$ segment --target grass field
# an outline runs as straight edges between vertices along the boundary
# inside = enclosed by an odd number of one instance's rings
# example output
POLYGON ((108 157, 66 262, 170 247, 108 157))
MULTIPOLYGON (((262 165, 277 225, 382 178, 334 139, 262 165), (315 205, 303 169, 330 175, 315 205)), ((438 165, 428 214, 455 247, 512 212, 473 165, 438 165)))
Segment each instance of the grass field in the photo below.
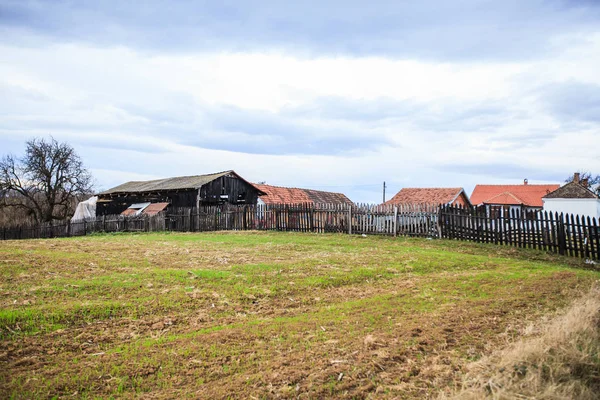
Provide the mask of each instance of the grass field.
POLYGON ((108 235, 66 239, 0 242, 0 398, 47 398, 69 396, 84 398, 175 398, 217 398, 334 397, 345 398, 386 397, 415 398, 434 397, 458 384, 467 364, 518 338, 526 325, 564 306, 590 288, 600 273, 583 268, 583 262, 536 252, 467 243, 418 239, 282 233, 237 233, 108 235))

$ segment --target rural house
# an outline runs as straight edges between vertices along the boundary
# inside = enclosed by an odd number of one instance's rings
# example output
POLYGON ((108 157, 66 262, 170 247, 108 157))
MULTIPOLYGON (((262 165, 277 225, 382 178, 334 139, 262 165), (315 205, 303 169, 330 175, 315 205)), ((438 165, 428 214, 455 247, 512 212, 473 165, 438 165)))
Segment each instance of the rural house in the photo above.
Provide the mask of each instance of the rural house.
POLYGON ((292 188, 275 186, 263 184, 254 184, 263 194, 259 195, 258 204, 264 204, 268 205, 277 204, 334 204, 346 204, 350 205, 354 203, 348 197, 341 193, 330 192, 308 189, 292 188))
POLYGON ((600 218, 600 200, 599 196, 590 190, 587 179, 581 180, 579 173, 575 173, 572 181, 559 188, 543 197, 543 210, 554 213, 556 212, 584 216, 592 218, 600 218))
POLYGON ((485 206, 490 215, 502 215, 511 211, 522 213, 542 210, 543 204, 542 198, 546 195, 559 188, 559 184, 531 184, 525 179, 523 185, 476 185, 471 195, 471 203, 475 206, 485 206))
POLYGON ((446 205, 453 205, 470 206, 471 203, 463 188, 403 188, 394 196, 383 204, 388 205, 411 204, 446 205))
POLYGON ((230 204, 257 204, 258 195, 265 194, 254 185, 244 179, 232 170, 212 174, 177 177, 147 181, 136 181, 128 182, 98 194, 96 210, 96 215, 129 214, 152 213, 162 211, 166 206, 179 207, 198 207, 207 205, 230 204))

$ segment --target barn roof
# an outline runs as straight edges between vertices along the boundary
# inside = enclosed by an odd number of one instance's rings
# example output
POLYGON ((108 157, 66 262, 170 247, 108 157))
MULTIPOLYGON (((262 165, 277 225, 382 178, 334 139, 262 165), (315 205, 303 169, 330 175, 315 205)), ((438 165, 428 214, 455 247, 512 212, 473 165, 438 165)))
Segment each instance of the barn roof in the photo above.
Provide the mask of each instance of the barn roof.
POLYGON ((519 185, 476 185, 471 196, 471 201, 473 205, 488 204, 498 204, 515 205, 520 204, 533 207, 543 207, 542 197, 559 188, 559 184, 521 184, 519 185))
POLYGON ((140 193, 175 190, 198 189, 204 185, 214 180, 223 176, 234 176, 252 185, 251 183, 246 181, 233 170, 226 171, 210 174, 190 176, 185 176, 146 181, 131 181, 99 193, 99 195, 103 195, 121 193, 140 193))
POLYGON ((297 204, 301 203, 324 204, 353 204, 351 200, 348 197, 341 193, 330 192, 308 189, 282 187, 263 184, 254 184, 257 188, 266 194, 259 197, 266 204, 297 204))
MULTIPOLYGON (((435 205, 452 203, 455 200, 464 192, 463 188, 457 187, 459 188, 402 188, 397 194, 383 204, 431 204, 435 205)), ((468 199, 465 192, 465 197, 468 199)))
POLYGON ((544 196, 543 197, 547 199, 558 198, 587 199, 598 199, 599 197, 588 188, 576 182, 571 182, 559 188, 544 196))

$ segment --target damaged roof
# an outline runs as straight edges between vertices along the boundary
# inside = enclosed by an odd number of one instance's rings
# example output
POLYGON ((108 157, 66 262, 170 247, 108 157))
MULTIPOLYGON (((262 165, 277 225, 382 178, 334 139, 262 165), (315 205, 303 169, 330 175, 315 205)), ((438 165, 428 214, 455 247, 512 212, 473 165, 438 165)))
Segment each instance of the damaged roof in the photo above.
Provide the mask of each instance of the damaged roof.
POLYGON ((246 182, 251 185, 256 186, 244 179, 232 170, 225 171, 211 174, 189 176, 185 176, 146 181, 131 181, 99 193, 99 195, 104 195, 120 193, 140 193, 175 190, 198 189, 204 185, 214 180, 223 176, 234 176, 246 182))
POLYGON ((266 194, 259 197, 266 204, 298 204, 302 203, 321 204, 354 204, 345 194, 308 189, 282 187, 263 184, 255 184, 253 185, 266 194))

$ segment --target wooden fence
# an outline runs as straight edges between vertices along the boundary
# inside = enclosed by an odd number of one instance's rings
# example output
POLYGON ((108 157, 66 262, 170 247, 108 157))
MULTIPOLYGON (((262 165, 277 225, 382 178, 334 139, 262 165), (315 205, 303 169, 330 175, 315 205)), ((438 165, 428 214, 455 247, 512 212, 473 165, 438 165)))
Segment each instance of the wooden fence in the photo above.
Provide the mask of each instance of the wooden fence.
POLYGON ((568 214, 549 213, 544 211, 522 213, 517 210, 498 212, 484 208, 469 208, 453 206, 441 206, 439 215, 440 233, 442 238, 453 239, 512 246, 522 248, 529 248, 600 261, 600 230, 598 221, 594 218, 568 214))
POLYGON ((193 208, 171 208, 168 213, 163 213, 152 216, 143 215, 135 216, 105 216, 75 221, 60 221, 36 225, 24 225, 12 228, 3 228, 0 234, 0 240, 80 236, 97 232, 142 232, 165 231, 196 232, 228 230, 268 230, 325 233, 325 232, 340 233, 425 236, 438 236, 437 229, 438 207, 429 205, 376 206, 363 204, 345 205, 319 204, 289 204, 283 205, 235 206, 228 205, 193 208))
POLYGON ((166 217, 166 229, 176 231, 192 231, 241 230, 269 230, 326 233, 326 232, 341 233, 424 236, 437 236, 438 207, 430 205, 411 205, 389 206, 358 204, 351 205, 313 204, 288 204, 284 205, 224 206, 203 207, 199 209, 181 208, 172 209, 166 217))
POLYGON ((196 232, 231 230, 268 230, 323 233, 327 232, 374 235, 436 237, 536 249, 587 259, 600 260, 600 230, 598 222, 595 218, 540 212, 523 214, 516 212, 496 213, 484 208, 467 208, 456 206, 408 205, 389 206, 360 204, 348 205, 306 204, 281 205, 235 206, 229 205, 195 208, 171 208, 168 213, 162 213, 152 216, 104 216, 78 221, 62 221, 36 225, 24 225, 14 228, 1 228, 0 240, 81 236, 97 232, 154 232, 163 231, 196 232))

